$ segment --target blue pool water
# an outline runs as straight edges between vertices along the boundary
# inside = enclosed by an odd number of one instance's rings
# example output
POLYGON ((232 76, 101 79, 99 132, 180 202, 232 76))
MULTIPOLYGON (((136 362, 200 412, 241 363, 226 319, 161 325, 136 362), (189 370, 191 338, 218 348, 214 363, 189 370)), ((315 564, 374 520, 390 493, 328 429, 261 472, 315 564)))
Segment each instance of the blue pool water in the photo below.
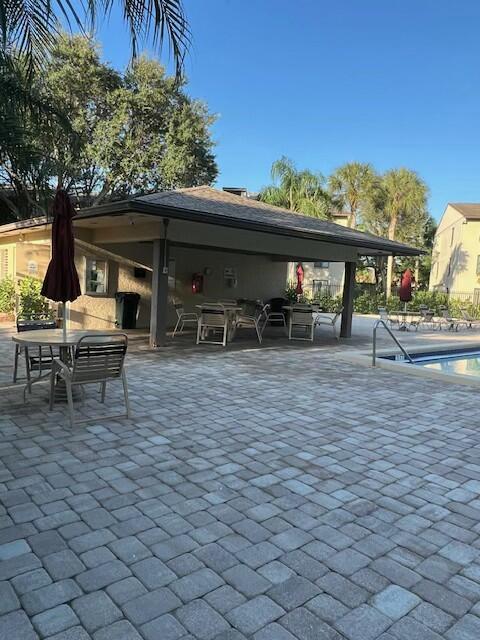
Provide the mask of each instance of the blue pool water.
MULTIPOLYGON (((474 349, 462 349, 430 353, 422 353, 412 354, 413 362, 414 365, 450 374, 459 374, 480 377, 480 350, 476 348, 474 349)), ((386 356, 386 359, 409 362, 402 356, 386 356)))

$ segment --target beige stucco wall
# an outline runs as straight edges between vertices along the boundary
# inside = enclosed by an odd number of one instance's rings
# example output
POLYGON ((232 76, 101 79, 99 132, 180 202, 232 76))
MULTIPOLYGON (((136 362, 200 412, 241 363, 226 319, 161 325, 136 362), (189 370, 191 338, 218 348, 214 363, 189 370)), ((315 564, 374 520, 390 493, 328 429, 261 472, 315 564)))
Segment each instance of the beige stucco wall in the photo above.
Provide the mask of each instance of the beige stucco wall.
POLYGON ((438 227, 435 237, 432 255, 432 266, 430 276, 430 289, 446 290, 459 293, 473 293, 475 289, 480 289, 480 276, 476 274, 477 264, 477 257, 480 253, 480 220, 467 220, 452 206, 448 205, 438 227))

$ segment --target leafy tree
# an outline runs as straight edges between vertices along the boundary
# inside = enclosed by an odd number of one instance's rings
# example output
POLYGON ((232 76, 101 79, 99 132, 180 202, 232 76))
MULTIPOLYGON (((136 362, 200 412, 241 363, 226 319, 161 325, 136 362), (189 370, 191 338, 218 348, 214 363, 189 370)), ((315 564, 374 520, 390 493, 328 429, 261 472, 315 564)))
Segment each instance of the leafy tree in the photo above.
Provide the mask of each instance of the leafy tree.
POLYGON ((205 105, 187 96, 181 83, 166 74, 160 63, 143 57, 135 59, 123 76, 101 61, 97 45, 91 40, 81 36, 60 36, 45 71, 44 81, 39 90, 42 99, 58 110, 63 109, 68 113, 69 128, 54 119, 34 122, 25 111, 22 144, 10 144, 0 157, 0 184, 6 185, 15 196, 8 204, 13 218, 28 217, 45 208, 52 189, 58 183, 77 194, 80 206, 88 206, 105 200, 172 187, 182 187, 213 182, 217 173, 210 131, 214 119, 205 105))
POLYGON ((333 172, 329 179, 329 188, 332 195, 342 208, 347 211, 349 215, 347 225, 352 228, 357 227, 362 210, 369 206, 378 183, 378 178, 372 166, 367 163, 352 162, 342 165, 333 172))
POLYGON ((1 50, 5 56, 21 60, 29 75, 35 70, 43 69, 59 33, 59 26, 62 19, 69 25, 74 25, 84 33, 88 29, 94 28, 97 22, 109 17, 112 7, 117 4, 122 8, 124 19, 129 32, 132 51, 135 58, 139 41, 151 36, 155 45, 161 46, 166 39, 173 54, 178 76, 180 78, 185 53, 189 43, 189 29, 181 0, 88 0, 78 3, 67 0, 0 0, 0 26, 1 50))
MULTIPOLYGON (((414 171, 404 168, 390 170, 384 174, 375 195, 375 202, 363 216, 366 229, 381 236, 422 247, 425 229, 428 219, 427 206, 428 188, 425 183, 414 171)), ((390 296, 393 279, 394 258, 390 255, 387 260, 386 283, 386 295, 390 296)))
POLYGON ((319 173, 314 173, 308 170, 298 170, 292 161, 285 156, 273 163, 271 171, 271 177, 274 184, 266 187, 260 192, 259 197, 261 201, 307 215, 325 219, 330 218, 335 207, 333 200, 325 189, 325 178, 319 173))

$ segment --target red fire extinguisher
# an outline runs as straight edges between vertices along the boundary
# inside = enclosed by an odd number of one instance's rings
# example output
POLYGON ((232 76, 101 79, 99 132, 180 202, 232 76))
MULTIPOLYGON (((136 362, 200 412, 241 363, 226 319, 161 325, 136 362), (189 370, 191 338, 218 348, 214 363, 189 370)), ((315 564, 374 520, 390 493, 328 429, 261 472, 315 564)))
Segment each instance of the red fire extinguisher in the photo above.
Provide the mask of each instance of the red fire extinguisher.
POLYGON ((191 282, 192 293, 195 294, 202 293, 203 289, 203 275, 200 273, 194 273, 192 277, 192 284, 191 282))

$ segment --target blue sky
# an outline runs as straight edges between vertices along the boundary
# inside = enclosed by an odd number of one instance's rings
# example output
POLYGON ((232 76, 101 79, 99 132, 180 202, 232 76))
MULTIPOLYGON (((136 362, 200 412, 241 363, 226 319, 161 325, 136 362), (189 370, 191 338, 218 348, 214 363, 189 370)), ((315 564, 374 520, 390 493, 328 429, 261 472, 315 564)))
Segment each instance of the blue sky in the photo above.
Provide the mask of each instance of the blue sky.
MULTIPOLYGON (((327 173, 346 161, 369 161, 380 171, 401 165, 417 170, 431 188, 430 211, 438 219, 448 201, 480 201, 479 177, 480 171, 480 2, 468 0, 295 0, 184 0, 194 40, 186 65, 190 95, 205 100, 218 119, 213 131, 220 173, 217 184, 243 186, 253 191, 268 183, 271 163, 283 154, 293 159, 298 166, 327 173)), ((128 39, 119 13, 114 11, 109 21, 98 29, 105 59, 122 69, 129 61, 128 39)))

